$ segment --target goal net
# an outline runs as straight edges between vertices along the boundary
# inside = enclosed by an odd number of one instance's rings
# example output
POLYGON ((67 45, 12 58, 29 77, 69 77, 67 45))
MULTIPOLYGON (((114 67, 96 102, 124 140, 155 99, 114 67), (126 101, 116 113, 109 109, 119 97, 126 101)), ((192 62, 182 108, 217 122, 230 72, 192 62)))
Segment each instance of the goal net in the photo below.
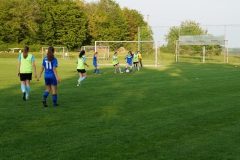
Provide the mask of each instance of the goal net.
POLYGON ((99 54, 98 58, 100 59, 107 60, 109 59, 109 46, 102 46, 98 45, 100 46, 96 46, 96 49, 95 46, 83 46, 82 45, 81 50, 85 50, 85 57, 88 58, 93 58, 94 53, 97 52, 98 52, 98 56, 99 54))
POLYGON ((101 59, 99 62, 99 64, 106 65, 112 65, 112 57, 114 53, 114 52, 118 52, 118 58, 121 65, 125 65, 126 63, 125 57, 128 53, 130 50, 133 54, 137 51, 141 51, 140 52, 142 55, 142 60, 143 66, 159 66, 163 65, 162 61, 160 57, 159 49, 160 43, 157 41, 95 41, 94 51, 97 51, 99 46, 108 46, 109 48, 107 59, 101 59))
MULTIPOLYGON (((58 58, 67 59, 69 59, 69 55, 67 47, 54 47, 55 51, 54 56, 58 58)), ((47 55, 47 52, 49 47, 42 47, 42 58, 47 55)))

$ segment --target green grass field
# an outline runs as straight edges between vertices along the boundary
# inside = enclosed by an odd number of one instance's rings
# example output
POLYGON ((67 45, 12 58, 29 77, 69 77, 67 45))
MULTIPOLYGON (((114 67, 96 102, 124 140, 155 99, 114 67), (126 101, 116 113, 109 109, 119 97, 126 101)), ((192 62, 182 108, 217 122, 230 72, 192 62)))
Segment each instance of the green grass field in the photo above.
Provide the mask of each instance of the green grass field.
MULTIPOLYGON (((235 160, 240 159, 240 115, 239 98, 240 94, 239 85, 240 69, 231 64, 175 63, 167 63, 165 67, 153 68, 143 67, 140 72, 129 74, 113 74, 113 67, 107 66, 101 66, 101 76, 94 75, 91 61, 86 61, 91 65, 87 68, 88 77, 80 87, 76 87, 78 76, 74 59, 67 60, 59 59, 58 72, 61 82, 58 86, 58 101, 61 107, 53 107, 50 94, 47 101, 49 107, 45 108, 41 102, 45 88, 43 77, 38 83, 34 78, 31 82, 31 88, 30 99, 26 101, 22 100, 19 77, 17 75, 17 57, 13 58, 0 58, 0 65, 1 69, 0 80, 0 160, 24 159, 29 160, 40 159, 45 160, 49 159, 64 160, 107 160, 118 159, 155 160, 165 159, 186 160, 217 160, 222 159, 235 160)), ((37 69, 38 73, 41 65, 41 58, 36 58, 37 69)))

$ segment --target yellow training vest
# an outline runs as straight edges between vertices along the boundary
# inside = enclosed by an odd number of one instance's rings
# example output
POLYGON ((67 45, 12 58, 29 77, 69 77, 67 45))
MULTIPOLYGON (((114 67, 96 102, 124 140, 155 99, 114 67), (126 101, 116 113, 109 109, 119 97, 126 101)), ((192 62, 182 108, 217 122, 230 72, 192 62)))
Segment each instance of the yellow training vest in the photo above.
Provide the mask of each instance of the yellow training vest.
POLYGON ((32 73, 32 56, 33 58, 32 54, 28 54, 27 58, 25 59, 23 56, 23 54, 21 54, 21 62, 20 69, 20 73, 32 73))

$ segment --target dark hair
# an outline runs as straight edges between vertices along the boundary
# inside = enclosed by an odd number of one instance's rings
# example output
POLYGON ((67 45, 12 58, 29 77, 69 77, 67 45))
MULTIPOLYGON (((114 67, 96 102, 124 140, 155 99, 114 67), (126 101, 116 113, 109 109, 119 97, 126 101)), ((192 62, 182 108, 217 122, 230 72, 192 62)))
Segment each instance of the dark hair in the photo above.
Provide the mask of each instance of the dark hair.
POLYGON ((28 55, 29 49, 28 45, 27 47, 26 45, 23 50, 23 55, 24 59, 26 59, 28 55))
POLYGON ((131 55, 132 56, 133 56, 132 51, 129 51, 129 52, 131 55))
POLYGON ((48 49, 47 56, 48 61, 52 61, 54 58, 54 47, 50 46, 48 49))
POLYGON ((95 51, 94 56, 99 53, 97 51, 96 53, 95 51))
POLYGON ((79 54, 79 58, 83 58, 81 57, 85 54, 85 50, 81 50, 79 54))

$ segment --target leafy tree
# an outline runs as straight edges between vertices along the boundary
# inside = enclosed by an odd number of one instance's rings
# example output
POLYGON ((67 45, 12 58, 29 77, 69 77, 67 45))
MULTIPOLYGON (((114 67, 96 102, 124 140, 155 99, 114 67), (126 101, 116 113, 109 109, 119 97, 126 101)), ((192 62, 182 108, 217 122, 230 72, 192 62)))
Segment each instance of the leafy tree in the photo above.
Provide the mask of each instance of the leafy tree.
POLYGON ((0 6, 0 11, 1 9, 0 16, 1 31, 0 36, 1 40, 6 43, 17 43, 17 44, 21 43, 30 44, 35 42, 35 40, 38 30, 38 22, 40 17, 39 14, 40 12, 39 7, 35 0, 2 0, 0 6))
POLYGON ((58 45, 62 45, 66 46, 70 49, 77 48, 81 46, 83 42, 86 38, 86 24, 84 12, 81 10, 80 6, 76 5, 76 3, 71 0, 60 1, 52 0, 47 3, 43 0, 40 0, 41 7, 42 13, 42 23, 40 26, 40 31, 42 31, 38 34, 41 34, 40 41, 41 44, 58 45))
MULTIPOLYGON (((175 53, 176 41, 177 40, 179 39, 179 36, 190 35, 203 35, 207 34, 207 30, 203 30, 200 26, 200 24, 195 22, 195 21, 188 20, 186 21, 181 23, 180 27, 171 27, 170 30, 166 36, 165 34, 165 39, 167 42, 167 46, 165 46, 170 53, 175 53)), ((183 48, 185 50, 199 50, 200 48, 200 46, 184 46, 180 48, 183 48)), ((165 48, 164 48, 165 50, 167 49, 165 48)))
POLYGON ((152 33, 151 29, 145 29, 148 28, 148 24, 143 20, 143 16, 137 11, 135 10, 129 9, 125 7, 123 10, 123 12, 127 22, 126 29, 127 27, 127 36, 126 40, 134 41, 138 40, 138 30, 140 26, 141 34, 141 39, 148 40, 152 40, 152 33))
MULTIPOLYGON (((115 1, 111 0, 99 0, 101 1, 95 2, 87 3, 85 7, 86 16, 87 22, 87 28, 88 30, 87 35, 87 39, 86 43, 91 44, 93 45, 95 41, 103 40, 108 41, 117 41, 126 40, 127 36, 127 29, 126 25, 127 25, 125 17, 119 5, 115 1)), ((117 48, 121 46, 121 44, 116 44, 116 43, 111 46, 115 46, 112 48, 117 48)), ((107 45, 109 44, 105 44, 103 45, 107 45)))
MULTIPOLYGON (((147 27, 146 21, 145 23, 142 16, 138 11, 125 8, 122 10, 119 5, 113 0, 101 0, 97 2, 85 3, 85 0, 1 0, 0 7, 0 44, 16 44, 23 45, 21 44, 31 45, 35 44, 42 45, 66 46, 70 49, 78 48, 82 45, 87 45, 92 44, 97 40, 110 40, 115 41, 138 40, 138 26, 147 27)), ((141 40, 152 40, 152 34, 151 29, 141 29, 141 40)), ((122 44, 115 44, 114 48, 122 47, 122 44)))

